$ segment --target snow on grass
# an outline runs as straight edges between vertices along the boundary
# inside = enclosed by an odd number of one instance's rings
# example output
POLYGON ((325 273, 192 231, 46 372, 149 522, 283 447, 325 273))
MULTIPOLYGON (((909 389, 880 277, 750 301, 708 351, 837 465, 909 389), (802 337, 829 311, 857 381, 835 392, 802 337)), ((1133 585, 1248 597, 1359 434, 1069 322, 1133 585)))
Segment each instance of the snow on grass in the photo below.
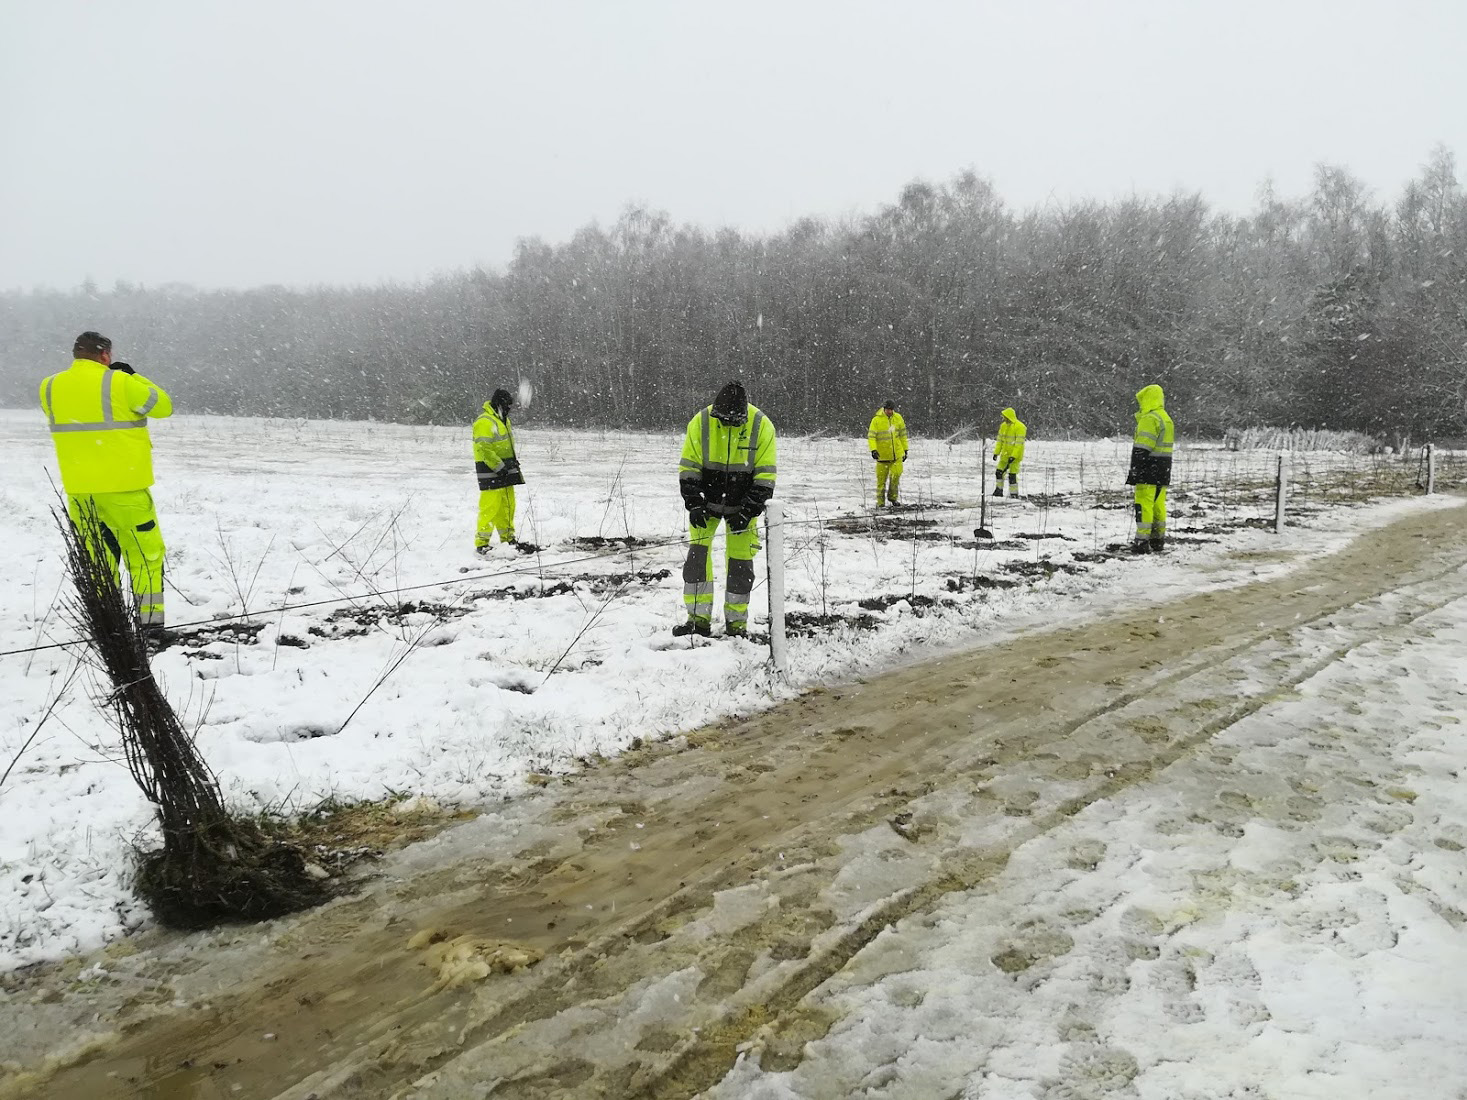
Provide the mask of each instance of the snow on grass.
MULTIPOLYGON (((1342 544, 1357 529, 1420 503, 1321 513, 1281 538, 1235 525, 1271 515, 1273 455, 1197 448, 1180 454, 1172 523, 1181 553, 1143 563, 1104 559, 1104 547, 1129 538, 1125 441, 1031 444, 1025 474, 1029 502, 991 501, 992 542, 973 539, 992 469, 980 445, 915 440, 901 491, 912 508, 873 523, 871 465, 862 438, 782 439, 778 495, 787 507, 791 673, 774 678, 764 648, 750 639, 672 640, 668 630, 680 619, 684 516, 677 490, 677 435, 520 430, 527 485, 520 490, 518 536, 544 548, 531 556, 497 548, 487 560, 471 554, 476 498, 466 429, 178 416, 152 427, 159 480, 154 492, 167 544, 170 625, 242 616, 158 656, 154 667, 236 809, 246 812, 296 813, 321 803, 421 794, 446 804, 481 804, 517 794, 534 772, 571 770, 579 760, 768 705, 809 686, 1124 603, 1145 583, 1148 598, 1243 581, 1342 544)), ((0 969, 89 949, 141 924, 148 916, 127 891, 128 845, 153 841, 150 810, 126 773, 117 736, 89 694, 99 687, 87 674, 61 692, 81 650, 51 648, 0 657, 0 769, 15 763, 0 792, 0 969), (36 723, 61 693, 40 734, 36 723)), ((0 434, 11 469, 0 499, 7 515, 7 585, 0 594, 0 651, 73 639, 57 600, 66 594, 48 474, 54 459, 39 413, 0 412, 0 434)), ((1299 469, 1305 504, 1317 508, 1344 456, 1310 455, 1299 469)), ((754 632, 768 629, 762 566, 752 608, 754 632)))

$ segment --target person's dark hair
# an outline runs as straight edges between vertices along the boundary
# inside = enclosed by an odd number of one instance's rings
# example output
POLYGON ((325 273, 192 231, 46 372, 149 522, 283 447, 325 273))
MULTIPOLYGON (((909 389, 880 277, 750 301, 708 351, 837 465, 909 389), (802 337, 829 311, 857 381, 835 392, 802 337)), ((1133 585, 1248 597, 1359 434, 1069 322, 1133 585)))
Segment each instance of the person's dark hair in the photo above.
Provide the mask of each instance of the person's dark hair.
POLYGON ((748 417, 748 405, 746 393, 741 383, 737 381, 730 381, 720 389, 711 407, 712 416, 728 424, 743 424, 748 417))
POLYGON ((95 331, 88 330, 80 334, 73 343, 73 356, 77 358, 90 358, 111 350, 113 345, 111 339, 95 331))

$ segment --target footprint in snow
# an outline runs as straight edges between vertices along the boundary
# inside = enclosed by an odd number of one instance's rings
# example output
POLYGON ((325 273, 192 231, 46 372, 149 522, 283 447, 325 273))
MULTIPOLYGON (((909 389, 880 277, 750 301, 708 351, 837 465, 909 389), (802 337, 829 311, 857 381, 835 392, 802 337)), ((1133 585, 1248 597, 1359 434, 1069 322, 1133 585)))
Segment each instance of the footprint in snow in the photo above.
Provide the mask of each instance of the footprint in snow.
POLYGON ((1045 1082, 1042 1100, 1112 1100, 1116 1098, 1137 1096, 1133 1083, 1140 1070, 1135 1057, 1125 1050, 1101 1044, 1077 1044, 1061 1057, 1058 1079, 1045 1082))

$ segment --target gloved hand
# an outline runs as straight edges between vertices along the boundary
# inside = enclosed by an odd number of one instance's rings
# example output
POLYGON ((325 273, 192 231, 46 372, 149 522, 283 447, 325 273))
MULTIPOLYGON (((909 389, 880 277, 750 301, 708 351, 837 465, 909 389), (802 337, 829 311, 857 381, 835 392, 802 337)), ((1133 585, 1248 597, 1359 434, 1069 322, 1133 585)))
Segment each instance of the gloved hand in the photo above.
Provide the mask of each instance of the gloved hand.
POLYGON ((110 369, 131 375, 135 375, 135 371, 127 362, 114 362, 110 364, 110 369))
POLYGON ((731 529, 742 532, 747 529, 756 517, 755 514, 748 510, 747 506, 743 506, 735 515, 731 517, 729 521, 731 529))
POLYGON ((876 450, 871 450, 871 457, 874 459, 879 460, 879 452, 876 450))
POLYGON ((710 513, 706 507, 699 506, 688 510, 688 517, 690 525, 699 528, 707 526, 711 518, 710 513))

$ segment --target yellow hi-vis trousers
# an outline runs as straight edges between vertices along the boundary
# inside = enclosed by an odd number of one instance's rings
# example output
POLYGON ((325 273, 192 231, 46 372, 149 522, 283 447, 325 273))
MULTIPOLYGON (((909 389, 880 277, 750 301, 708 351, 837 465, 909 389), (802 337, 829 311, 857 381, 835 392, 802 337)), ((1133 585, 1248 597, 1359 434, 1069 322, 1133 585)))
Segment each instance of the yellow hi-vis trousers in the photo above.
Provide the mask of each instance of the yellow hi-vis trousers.
MULTIPOLYGON (((726 627, 735 632, 747 629, 749 601, 754 582, 754 559, 760 546, 755 519, 743 531, 726 530, 726 586, 724 612, 726 627)), ((724 517, 715 516, 703 527, 689 526, 689 547, 683 570, 684 599, 689 619, 703 623, 711 623, 714 587, 711 549, 713 538, 724 517)))
POLYGON ((875 464, 876 490, 876 507, 879 508, 889 501, 892 505, 898 503, 898 487, 904 465, 901 460, 886 462, 878 460, 875 464))
POLYGON ((1136 484, 1134 488, 1134 503, 1136 522, 1136 540, 1164 539, 1166 531, 1166 487, 1147 484, 1136 484))
POLYGON ((516 503, 514 486, 500 489, 481 490, 479 495, 478 520, 475 538, 475 548, 490 546, 493 534, 497 531, 502 542, 509 543, 515 539, 515 521, 516 503))
POLYGON ((115 578, 119 576, 119 558, 127 564, 133 598, 143 626, 160 628, 165 625, 164 574, 165 548, 150 491, 141 490, 68 496, 68 511, 74 525, 85 535, 92 533, 89 518, 94 515, 98 523, 102 547, 90 546, 92 553, 104 553, 115 578))
POLYGON ((1019 493, 1019 473, 1021 460, 1012 460, 996 465, 995 484, 995 490, 1001 489, 1004 484, 1005 473, 1007 476, 1010 497, 1017 497, 1019 493))

